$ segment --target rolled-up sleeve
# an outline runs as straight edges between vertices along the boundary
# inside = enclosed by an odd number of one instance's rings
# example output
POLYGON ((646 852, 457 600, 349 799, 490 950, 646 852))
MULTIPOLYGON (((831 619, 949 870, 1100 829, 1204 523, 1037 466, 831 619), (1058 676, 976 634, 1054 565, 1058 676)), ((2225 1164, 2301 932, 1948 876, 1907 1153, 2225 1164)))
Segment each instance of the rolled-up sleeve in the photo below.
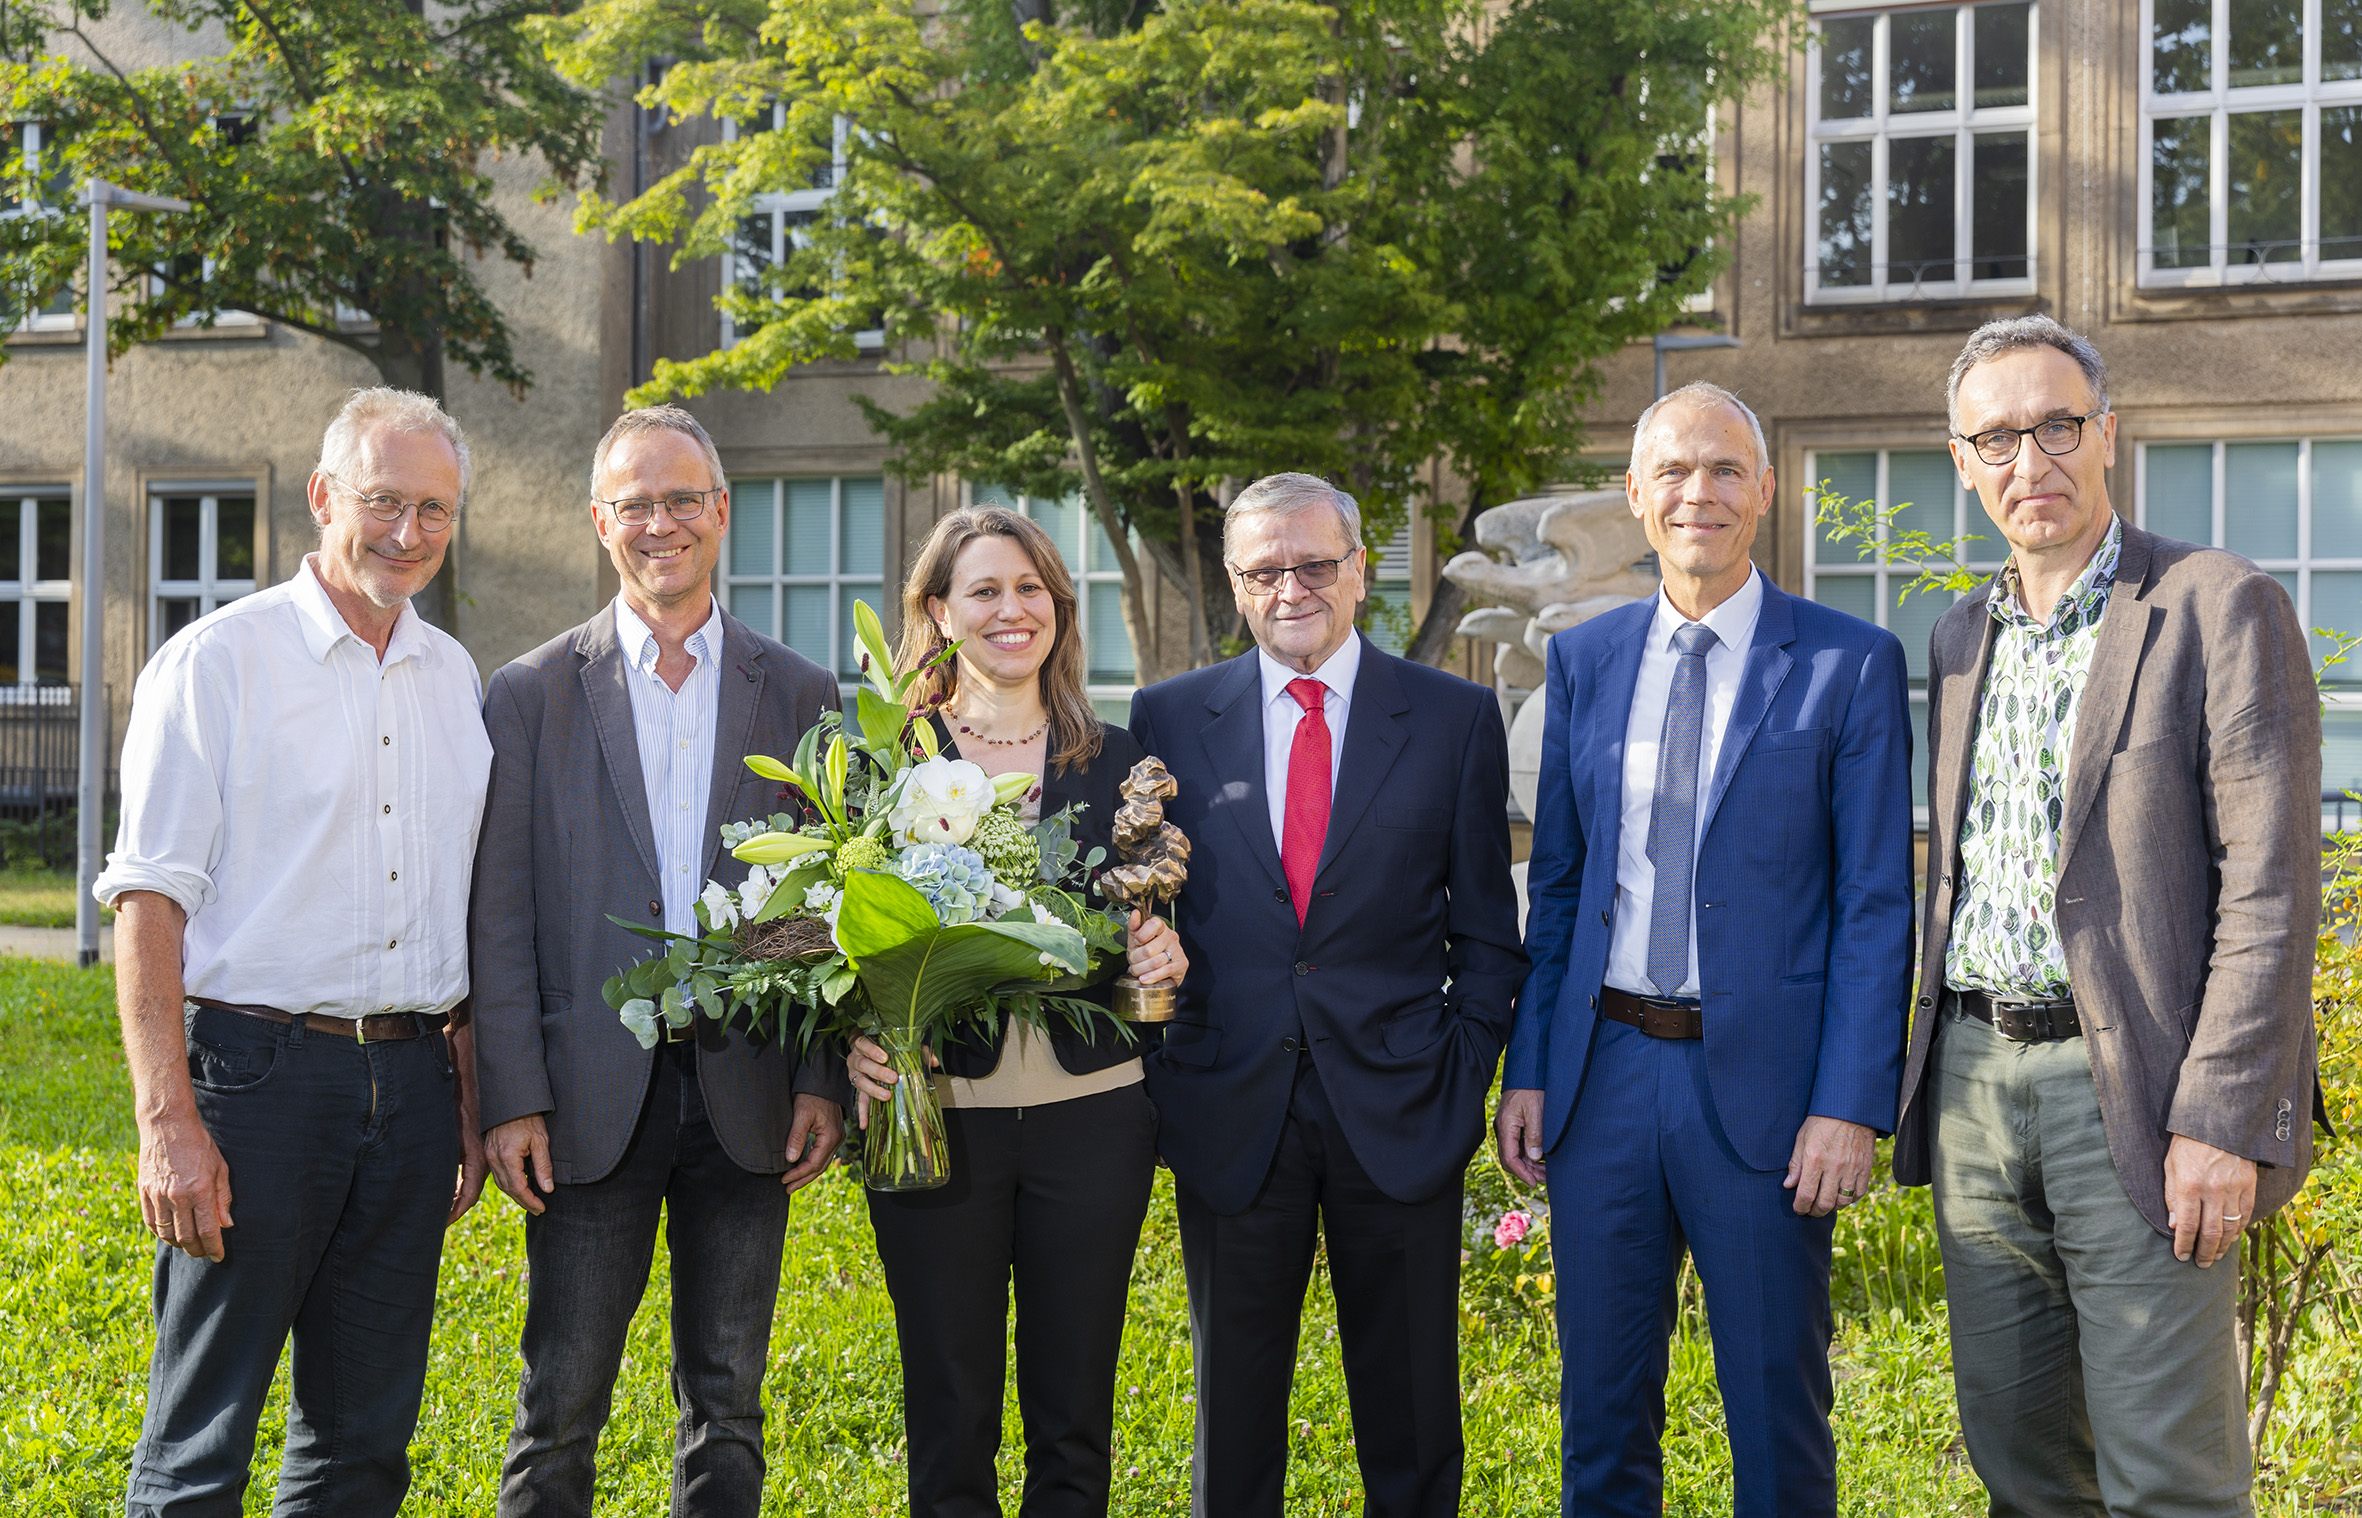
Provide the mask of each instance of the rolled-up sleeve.
POLYGON ((137 680, 121 761, 122 810, 116 843, 92 889, 99 901, 111 905, 126 891, 147 890, 169 897, 191 916, 216 898, 212 873, 221 848, 223 808, 217 763, 219 735, 211 731, 202 699, 201 639, 183 637, 165 645, 137 680))

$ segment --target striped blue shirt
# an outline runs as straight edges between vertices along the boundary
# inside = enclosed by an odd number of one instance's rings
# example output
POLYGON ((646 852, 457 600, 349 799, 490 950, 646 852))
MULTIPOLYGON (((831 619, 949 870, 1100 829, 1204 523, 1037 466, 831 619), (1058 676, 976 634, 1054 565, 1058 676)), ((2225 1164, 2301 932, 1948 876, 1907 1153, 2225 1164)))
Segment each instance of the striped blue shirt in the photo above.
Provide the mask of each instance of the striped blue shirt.
POLYGON ((705 624, 686 641, 693 666, 677 693, 655 672, 660 649, 655 635, 620 595, 616 603, 617 640, 633 672, 627 680, 650 821, 659 869, 664 928, 675 933, 694 934, 698 930, 693 907, 705 883, 702 872, 707 853, 707 809, 714 770, 723 623, 716 603, 705 624))

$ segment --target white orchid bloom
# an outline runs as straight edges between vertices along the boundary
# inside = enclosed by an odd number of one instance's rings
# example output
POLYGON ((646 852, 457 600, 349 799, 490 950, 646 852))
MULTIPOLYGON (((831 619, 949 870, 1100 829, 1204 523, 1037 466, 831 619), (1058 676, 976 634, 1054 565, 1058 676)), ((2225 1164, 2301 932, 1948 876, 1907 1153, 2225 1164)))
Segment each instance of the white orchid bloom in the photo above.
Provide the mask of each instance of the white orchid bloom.
POLYGON ((907 844, 923 843, 966 844, 978 822, 997 798, 994 783, 981 767, 969 761, 938 756, 917 764, 906 772, 896 793, 889 820, 897 841, 907 844))
POLYGON ((716 882, 711 880, 698 899, 704 907, 708 930, 715 933, 726 933, 735 929, 740 917, 738 901, 729 890, 716 882))

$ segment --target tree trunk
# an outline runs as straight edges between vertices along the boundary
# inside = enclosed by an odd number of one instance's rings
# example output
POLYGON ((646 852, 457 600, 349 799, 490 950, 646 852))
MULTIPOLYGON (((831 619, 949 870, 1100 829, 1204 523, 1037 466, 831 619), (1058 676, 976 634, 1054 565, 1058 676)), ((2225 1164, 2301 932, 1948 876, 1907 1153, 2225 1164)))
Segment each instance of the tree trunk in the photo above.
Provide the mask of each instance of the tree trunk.
POLYGON ((1179 526, 1180 554, 1189 605, 1190 659, 1192 667, 1204 667, 1213 662, 1205 608, 1205 590, 1194 508, 1195 490, 1184 480, 1176 480, 1176 490, 1179 500, 1179 526))
POLYGON ((1162 678, 1145 600, 1140 565, 1102 477, 1091 431, 1081 400, 1080 383, 1064 331, 1053 326, 1044 334, 1054 365, 1059 396, 1077 452, 1087 498, 1121 570, 1124 615, 1133 648, 1135 684, 1146 686, 1162 678))
MULTIPOLYGON (((1412 661, 1440 667, 1453 648, 1458 623, 1467 608, 1467 596, 1460 586, 1439 574, 1431 596, 1428 611, 1404 655, 1412 661)), ((1470 497, 1456 532, 1463 545, 1474 541, 1477 516, 1490 507, 1483 481, 1471 481, 1470 497)), ((1420 530, 1422 524, 1414 507, 1410 530, 1420 530)))

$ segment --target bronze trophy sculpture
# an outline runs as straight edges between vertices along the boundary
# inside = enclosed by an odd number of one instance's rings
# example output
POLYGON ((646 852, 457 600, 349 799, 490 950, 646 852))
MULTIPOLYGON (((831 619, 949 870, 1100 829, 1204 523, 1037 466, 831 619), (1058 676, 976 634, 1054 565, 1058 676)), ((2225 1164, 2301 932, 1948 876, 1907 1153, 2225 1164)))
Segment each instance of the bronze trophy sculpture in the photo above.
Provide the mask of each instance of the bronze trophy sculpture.
MULTIPOLYGON (((1158 758, 1150 756, 1136 764, 1118 790, 1124 799, 1113 820, 1112 838, 1122 863, 1101 875, 1098 888, 1104 897, 1150 915, 1180 892, 1186 879, 1191 843, 1181 830, 1164 820, 1164 801, 1177 794, 1178 786, 1158 758)), ((1147 986, 1127 974, 1115 980, 1114 1010, 1119 1017, 1135 1022, 1160 1023, 1172 1020, 1178 1011, 1178 982, 1147 986)))

